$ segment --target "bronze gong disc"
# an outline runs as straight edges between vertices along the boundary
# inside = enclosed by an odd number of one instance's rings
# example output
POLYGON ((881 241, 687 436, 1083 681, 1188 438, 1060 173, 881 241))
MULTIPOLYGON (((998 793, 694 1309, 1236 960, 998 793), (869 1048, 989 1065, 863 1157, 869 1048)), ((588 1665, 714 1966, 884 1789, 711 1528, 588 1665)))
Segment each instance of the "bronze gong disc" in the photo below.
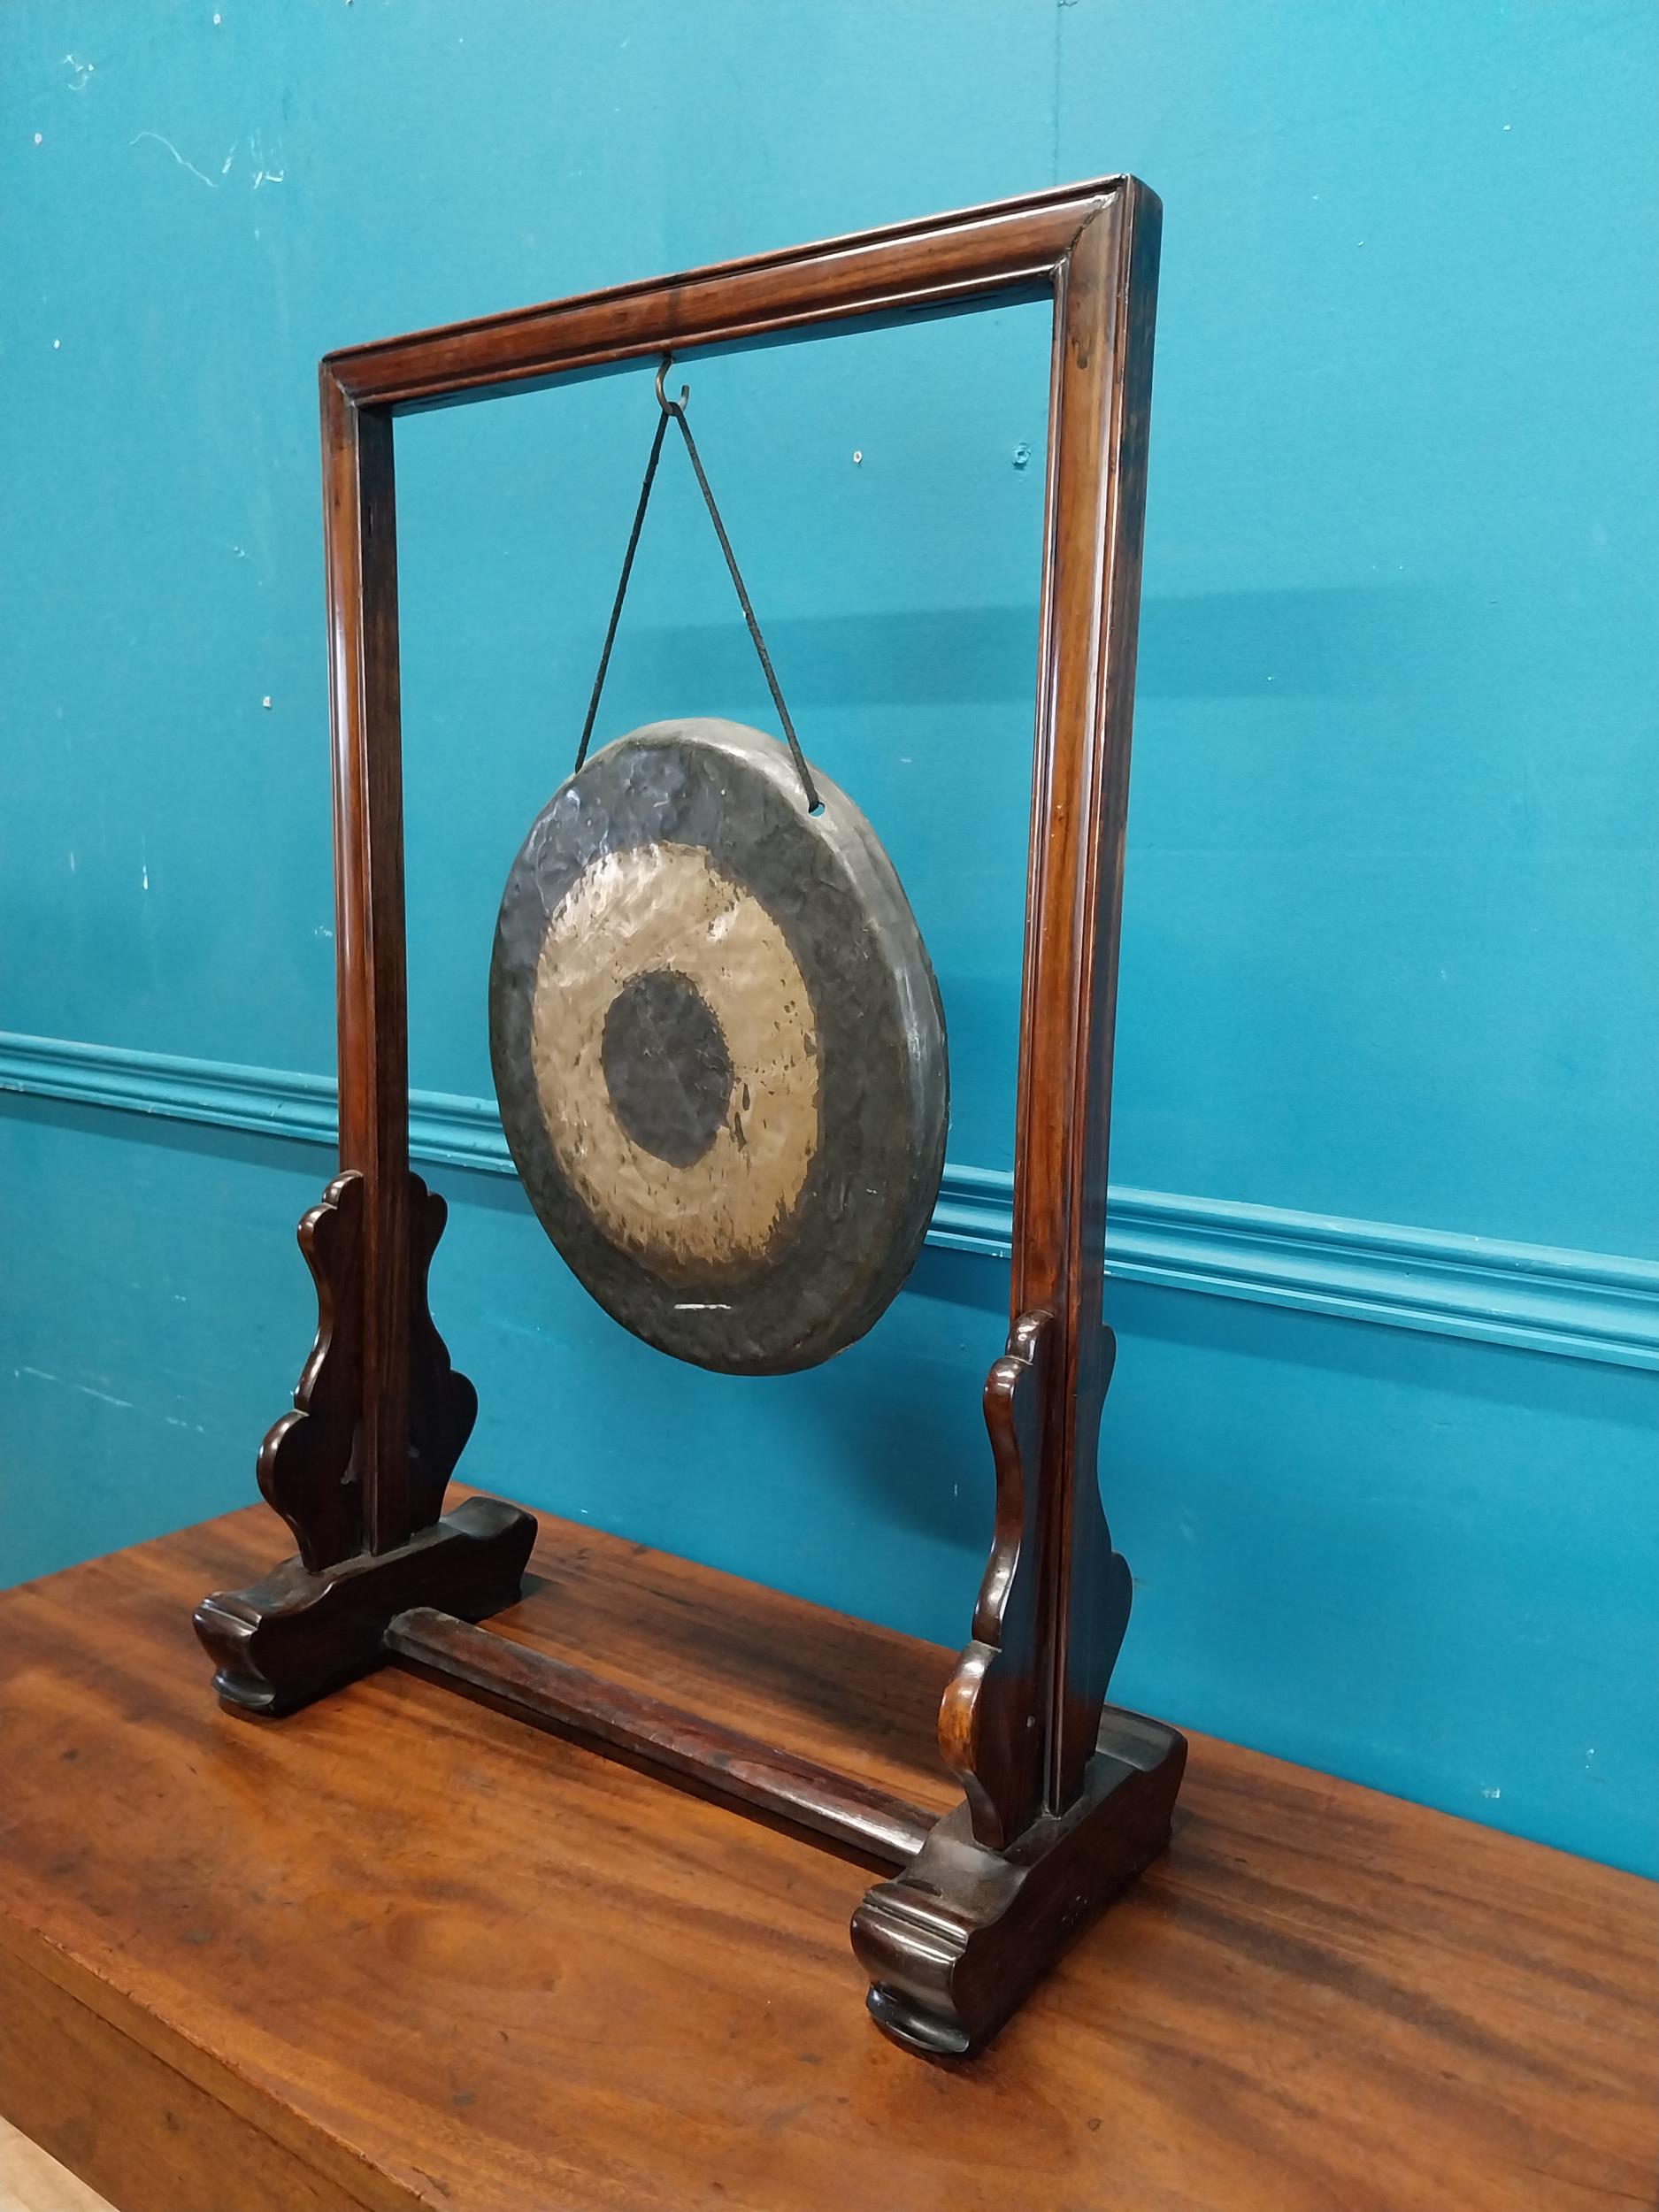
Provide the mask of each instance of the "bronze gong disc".
POLYGON ((941 1180, 948 1109, 947 1042, 936 981, 901 883, 868 822, 844 793, 814 772, 823 809, 809 815, 792 758, 777 741, 735 723, 705 719, 656 723, 616 740, 561 787, 533 826, 510 872, 495 931, 489 989, 490 1050, 503 1128, 523 1185, 547 1233, 585 1286, 616 1319, 657 1348, 704 1367, 747 1375, 794 1371, 825 1361, 866 1332, 898 1292, 919 1251, 941 1180))

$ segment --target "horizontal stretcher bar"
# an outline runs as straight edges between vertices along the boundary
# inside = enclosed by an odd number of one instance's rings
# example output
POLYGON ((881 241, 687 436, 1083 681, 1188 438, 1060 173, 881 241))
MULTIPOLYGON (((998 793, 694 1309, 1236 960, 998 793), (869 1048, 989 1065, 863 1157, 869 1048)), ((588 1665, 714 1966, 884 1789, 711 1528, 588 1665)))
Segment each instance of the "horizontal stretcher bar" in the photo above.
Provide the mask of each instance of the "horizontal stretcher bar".
POLYGON ((934 1824, 932 1816, 850 1777, 617 1684, 434 1609, 418 1607, 395 1616, 385 1633, 385 1648, 419 1671, 542 1728, 594 1744, 665 1774, 709 1796, 810 1833, 859 1858, 897 1870, 916 1858, 934 1824))

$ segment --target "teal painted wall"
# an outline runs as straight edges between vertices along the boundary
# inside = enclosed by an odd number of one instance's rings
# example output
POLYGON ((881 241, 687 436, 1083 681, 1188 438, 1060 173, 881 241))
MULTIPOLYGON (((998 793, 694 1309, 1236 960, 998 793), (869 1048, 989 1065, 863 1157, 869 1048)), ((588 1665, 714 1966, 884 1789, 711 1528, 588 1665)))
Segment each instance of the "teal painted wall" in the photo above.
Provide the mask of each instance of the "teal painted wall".
MULTIPOLYGON (((1281 1251, 1296 1213, 1546 1248, 1557 1286, 1600 1255, 1659 1260, 1659 902, 1654 634, 1659 435, 1652 398, 1659 23, 1647 0, 1566 7, 1197 1, 597 7, 258 0, 125 10, 15 0, 2 17, 5 434, 0 1031, 315 1074, 331 1066, 333 956, 313 364, 334 344, 1121 167, 1146 177, 1167 211, 1112 1157, 1114 1183, 1271 1210, 1281 1251)), ((1652 1601, 1659 1542, 1653 1372, 1279 1306, 1117 1282, 1120 1351, 1102 1458, 1110 1512, 1140 1584, 1118 1693, 1171 1717, 1622 1863, 1659 1864, 1652 1601)), ((1038 308, 688 364, 695 420, 809 751, 860 795, 902 871, 939 968, 953 1036, 953 1163, 1008 1166, 1046 370, 1038 308)), ((877 1333, 813 1376, 742 1385, 675 1369, 624 1336, 574 1290, 507 1181, 444 1170, 455 1217, 434 1280, 442 1326, 484 1398, 471 1479, 952 1642, 964 1632, 989 1520, 978 1383, 1002 1341, 1005 1272, 985 1256, 933 1248, 877 1333)), ((24 1094, 0 1103, 0 1535, 7 1578, 43 1571, 250 1496, 252 1447, 288 1394, 312 1318, 290 1225, 327 1172, 315 1147, 24 1094)), ((414 1082, 487 1094, 482 991, 495 897, 525 825, 568 765, 652 416, 639 373, 408 424, 399 433, 414 1082)), ((671 456, 613 668, 607 728, 683 710, 764 720, 765 702, 690 487, 671 456)))

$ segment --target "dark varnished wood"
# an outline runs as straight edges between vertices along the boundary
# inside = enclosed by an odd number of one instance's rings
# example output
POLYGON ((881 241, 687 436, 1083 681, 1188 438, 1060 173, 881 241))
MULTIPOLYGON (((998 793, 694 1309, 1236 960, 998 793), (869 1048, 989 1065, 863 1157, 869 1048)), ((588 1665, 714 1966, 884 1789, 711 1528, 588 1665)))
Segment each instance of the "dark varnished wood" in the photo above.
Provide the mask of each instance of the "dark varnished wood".
MULTIPOLYGON (((966 1798, 960 1850, 935 1839, 904 1877, 959 1929, 958 1965, 929 1981, 921 1919, 872 1894, 860 1945, 882 1975, 871 2008, 902 2040, 977 2049, 1051 1959, 1068 1930, 1111 1894, 1166 1831, 1181 1763, 1174 1735, 1152 1769, 1108 1772, 1097 1747, 1107 1684, 1130 1612, 1128 1569, 1112 1549, 1095 1478, 1098 1429, 1113 1349, 1102 1317, 1106 1151, 1159 227, 1158 201, 1134 179, 1113 178, 331 354, 321 371, 334 764, 342 1171, 361 1178, 357 1326, 334 1334, 358 1371, 349 1471, 365 1555, 384 1562, 313 1589, 298 1563, 270 1586, 204 1608, 226 1696, 280 1710, 367 1663, 365 1639, 402 1575, 432 1571, 420 1533, 434 1523, 473 1409, 426 1315, 425 1277, 442 1212, 408 1172, 407 1067, 393 420, 399 411, 505 393, 664 350, 810 333, 862 317, 975 307, 1043 287, 1055 303, 1018 1103, 1010 1342, 985 1391, 997 1486, 995 1540, 969 1643, 941 1701, 938 1741, 966 1798), (341 1668, 331 1675, 316 1641, 326 1629, 341 1636, 341 1668), (1005 1879, 987 1878, 985 1854, 1003 1854, 1005 1879), (292 1685, 272 1675, 295 1654, 292 1685)), ((444 1672, 523 1710, 548 1704, 495 1640, 475 1639, 444 1672)), ((731 1792, 730 1742, 680 1714, 678 1766, 731 1792)), ((593 1678, 562 1724, 603 1728, 618 1693, 593 1678)), ((336 1404, 311 1455, 321 1482, 339 1458, 345 1417, 336 1404)), ((349 1531, 347 1506, 337 1495, 316 1506, 332 1551, 349 1531)), ((416 1603, 465 1615, 439 1588, 424 1586, 416 1603)), ((308 1506, 288 1482, 280 1509, 304 1525, 308 1506)))
POLYGON ((1060 1334, 1053 1316, 1046 1311, 1019 1316, 1010 1330, 1007 1350, 990 1370, 982 1399, 995 1476, 993 1542, 972 1619, 972 1634, 942 1699, 938 1733, 944 1763, 962 1781, 975 1838, 988 1848, 1003 1848, 1040 1815, 1048 1754, 1035 1672, 1043 1582, 1040 1554, 1048 1532, 1041 1473, 1044 1462, 1044 1424, 1054 1400, 1047 1380, 1060 1334))
MULTIPOLYGON (((298 1240, 317 1288, 319 1317, 316 1338, 295 1392, 295 1407, 269 1430, 257 1457, 260 1492, 294 1532, 302 1565, 314 1571, 352 1556, 365 1544, 358 1456, 366 1447, 361 1402, 365 1305, 365 1179, 356 1170, 338 1176, 298 1225, 298 1240)), ((447 1217, 445 1201, 409 1173, 404 1209, 409 1237, 403 1363, 408 1378, 407 1488, 413 1532, 427 1527, 438 1517, 448 1482, 477 1417, 477 1394, 469 1380, 454 1370, 428 1308, 428 1271, 447 1217)))
POLYGON ((371 1549, 388 1551, 405 1542, 416 1525, 410 1495, 408 1289, 411 1267, 409 1222, 406 979, 395 491, 391 420, 386 414, 357 407, 325 370, 322 375, 324 508, 334 742, 340 1167, 362 1173, 365 1186, 359 1447, 365 1525, 371 1549))
MULTIPOLYGON (((844 1861, 389 1668, 274 1728, 227 1725, 201 1694, 186 1613, 211 1575, 252 1581, 270 1545, 269 1514, 258 1506, 0 1597, 0 2109, 126 2212, 1572 2212, 1651 2203, 1659 2128, 1659 1922, 1653 1884, 1197 1737, 1170 1848, 1066 1954, 973 2067, 917 2065, 867 2031, 843 1930, 864 1883, 844 1861)), ((950 1806, 931 1734, 949 1655, 587 1529, 554 1524, 502 1632, 865 1778, 931 1813, 950 1806)))
POLYGON ((452 1365, 426 1302, 430 1264, 447 1217, 446 1203, 405 1167, 400 1217, 406 1243, 400 1325, 380 1338, 382 1350, 396 1339, 404 1398, 401 1429, 405 1474, 397 1494, 412 1527, 402 1543, 390 1548, 370 1542, 364 1501, 370 1429, 363 1406, 368 1317, 375 1304, 367 1279, 368 1179, 358 1170, 341 1173, 299 1225, 298 1240, 319 1292, 318 1333, 296 1390, 295 1407, 267 1432, 257 1463, 261 1493, 295 1533, 299 1553, 246 1589, 210 1594, 196 1609, 196 1632, 216 1663, 215 1689, 227 1707, 275 1717, 380 1664, 386 1623, 411 1604, 432 1602, 473 1620, 511 1602, 534 1537, 534 1522, 518 1509, 480 1500, 440 1523, 448 1482, 477 1418, 476 1390, 452 1365))
POLYGON ((757 1812, 828 1842, 859 1860, 902 1868, 920 1853, 933 1824, 930 1816, 862 1781, 575 1667, 431 1609, 418 1609, 396 1616, 385 1633, 387 1651, 426 1674, 542 1727, 587 1739, 743 1810, 757 1812))
POLYGON ((984 2048, 1075 1934, 1169 1844, 1171 1816, 1187 1753, 1187 1740, 1172 1730, 1127 1713, 1107 1711, 1080 1789, 1060 1816, 1042 1816, 1002 1849, 979 1841, 966 1802, 936 1824, 918 1855, 896 1877, 869 1892, 852 1920, 854 1948, 872 1980, 867 2007, 879 2027, 902 2047, 922 2055, 970 2057, 984 2048))
POLYGON ((411 1172, 406 1180, 409 1248, 405 1339, 408 1349, 407 1495, 412 1532, 417 1534, 440 1518, 449 1482, 477 1419, 477 1393, 470 1379, 455 1370, 430 1312, 429 1269, 448 1217, 447 1202, 411 1172))
POLYGON ((364 1180, 356 1171, 337 1177, 298 1224, 297 1240, 316 1287, 319 1305, 318 1332, 295 1390, 294 1408, 273 1425, 263 1440, 256 1466, 260 1492, 294 1533, 302 1566, 313 1572, 355 1555, 363 1546, 362 1498, 355 1460, 359 1423, 362 1364, 364 1180))
POLYGON ((1130 1571, 1110 1542, 1097 1478, 1099 1426, 1115 1348, 1102 1310, 1108 1133, 1159 233, 1157 201, 1130 180, 1079 231, 1056 283, 1041 639, 1018 1097, 1010 1336, 984 1391, 996 1483, 993 1544, 968 1643, 941 1703, 941 1753, 964 1786, 965 1814, 897 1887, 872 1893, 858 1924, 858 1951, 876 1976, 869 2003, 878 2024, 912 2047, 980 2048, 1075 1923, 1106 1902, 1166 1840, 1185 1749, 1171 1731, 1152 1770, 1115 1770, 1097 1752, 1105 1692, 1131 1614, 1130 1571), (985 1852, 1006 1853, 1002 1879, 987 1878, 985 1852))
POLYGON ((337 350, 323 365, 352 406, 397 411, 467 402, 531 382, 662 352, 811 330, 856 317, 969 305, 988 295, 1050 289, 1080 230, 1131 180, 1105 178, 944 216, 913 221, 337 350))
POLYGON ((412 1606, 435 1603, 474 1621, 515 1602, 536 1529, 533 1517, 498 1500, 472 1498, 390 1553, 363 1552, 313 1572, 292 1558, 247 1588, 209 1595, 197 1605, 193 1617, 198 1638, 215 1663, 214 1689, 227 1709, 267 1717, 281 1717, 385 1663, 385 1635, 391 1620, 412 1606))
POLYGON ((957 1768, 978 1730, 971 1710, 980 1695, 997 1700, 995 1765, 968 1793, 980 1840, 1006 1840, 1072 1802, 1091 1755, 1110 1673, 1128 1621, 1129 1572, 1110 1543, 1097 1480, 1098 1429, 1114 1348, 1102 1318, 1108 1132, 1159 227, 1157 201, 1132 180, 1080 232, 1056 288, 1037 720, 1017 1111, 1010 1353, 1030 1371, 994 1366, 985 1395, 999 1486, 996 1531, 972 1640, 941 1709, 941 1747, 957 1768), (1038 1723, 1017 1740, 1010 1715, 1023 1706, 1038 1723))

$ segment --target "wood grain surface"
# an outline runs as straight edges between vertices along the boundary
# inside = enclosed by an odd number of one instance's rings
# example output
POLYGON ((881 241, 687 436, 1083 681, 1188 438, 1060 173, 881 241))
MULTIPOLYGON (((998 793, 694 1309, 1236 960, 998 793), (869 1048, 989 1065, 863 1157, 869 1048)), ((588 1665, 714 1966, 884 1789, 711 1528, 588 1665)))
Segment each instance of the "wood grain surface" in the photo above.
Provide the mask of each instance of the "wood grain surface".
MULTIPOLYGON (((843 1860, 391 1670, 275 1724, 233 1718, 215 1708, 188 1616, 202 1588, 251 1578, 269 1559, 272 1521, 257 1508, 14 1591, 0 1609, 0 2110, 125 2212, 426 2206, 455 2212, 1540 2212, 1654 2202, 1655 1924, 1653 1886, 1199 1737, 1171 1851, 1069 1955, 976 2066, 927 2064, 892 2048, 868 2024, 845 1926, 864 1878, 843 1860)), ((927 1808, 950 1801, 933 1747, 933 1713, 950 1656, 586 1530, 550 1523, 526 1599, 495 1624, 505 1634, 836 1766, 927 1808)))

